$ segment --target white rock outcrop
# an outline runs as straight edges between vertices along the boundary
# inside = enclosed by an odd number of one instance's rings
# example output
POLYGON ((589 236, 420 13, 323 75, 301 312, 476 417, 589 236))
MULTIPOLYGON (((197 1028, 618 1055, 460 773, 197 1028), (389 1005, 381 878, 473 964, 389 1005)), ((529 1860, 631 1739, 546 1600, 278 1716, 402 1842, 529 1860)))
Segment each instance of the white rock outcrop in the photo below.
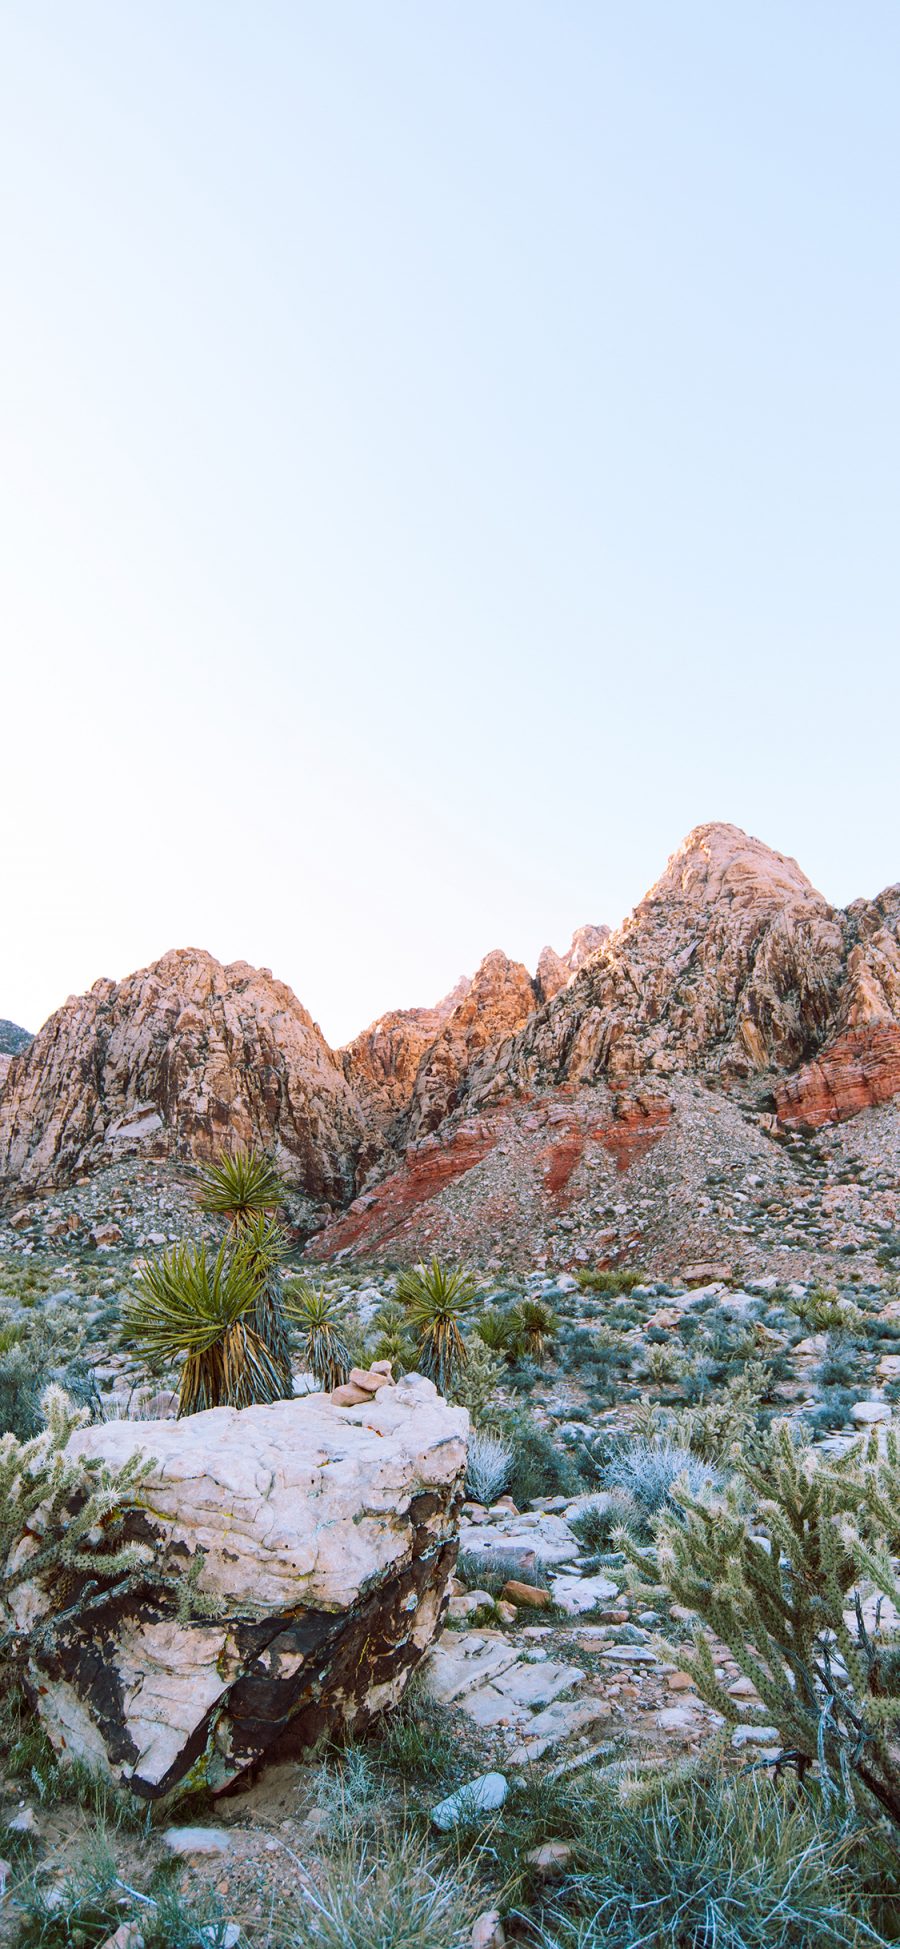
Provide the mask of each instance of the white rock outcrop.
MULTIPOLYGON (((322 1394, 239 1411, 223 1407, 176 1422, 112 1422, 84 1428, 72 1437, 71 1450, 120 1466, 138 1449, 148 1457, 134 1528, 169 1588, 155 1588, 152 1574, 141 1592, 60 1629, 49 1639, 37 1629, 30 1676, 38 1709, 56 1749, 90 1761, 150 1799, 191 1778, 218 1790, 267 1754, 298 1750, 333 1727, 360 1729, 397 1699, 440 1625, 456 1554, 469 1416, 444 1402, 428 1380, 414 1375, 358 1406, 341 1407, 322 1394)), ((14 1623, 31 1632, 51 1619, 60 1600, 37 1578, 16 1588, 14 1623)), ((16 1551, 37 1547, 37 1535, 16 1540, 16 1551)))

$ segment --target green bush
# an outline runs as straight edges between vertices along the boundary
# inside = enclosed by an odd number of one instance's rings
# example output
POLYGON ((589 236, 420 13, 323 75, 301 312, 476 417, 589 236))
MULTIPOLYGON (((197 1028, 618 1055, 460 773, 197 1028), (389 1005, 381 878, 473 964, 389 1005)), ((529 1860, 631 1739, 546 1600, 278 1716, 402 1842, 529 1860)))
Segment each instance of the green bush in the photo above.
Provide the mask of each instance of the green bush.
POLYGON ((797 1793, 795 1782, 774 1783, 760 1774, 734 1778, 689 1776, 590 1791, 567 1782, 567 1830, 572 1837, 573 1859, 566 1880, 541 1917, 538 1940, 544 1949, 709 1949, 872 1949, 894 1939, 891 1891, 897 1891, 896 1864, 880 1858, 876 1841, 835 1821, 821 1804, 797 1793))
POLYGON ((644 1283, 646 1275, 639 1271, 626 1269, 608 1270, 592 1270, 583 1267, 575 1273, 578 1283, 583 1291, 613 1295, 629 1293, 637 1285, 644 1283))
MULTIPOLYGON (((642 1553, 625 1537, 622 1543, 639 1569, 695 1614, 726 1645, 762 1700, 760 1723, 773 1724, 803 1771, 817 1765, 834 1793, 887 1815, 900 1829, 900 1697, 896 1669, 900 1637, 895 1629, 864 1624, 858 1595, 867 1586, 900 1610, 900 1584, 891 1562, 900 1550, 900 1442, 889 1430, 883 1456, 876 1433, 829 1466, 795 1446, 788 1423, 780 1423, 756 1462, 744 1458, 739 1481, 722 1496, 701 1501, 682 1487, 674 1489, 681 1513, 661 1516, 653 1552, 642 1553)), ((708 1637, 699 1631, 692 1651, 681 1658, 705 1699, 730 1722, 739 1720, 738 1708, 716 1679, 708 1637)))

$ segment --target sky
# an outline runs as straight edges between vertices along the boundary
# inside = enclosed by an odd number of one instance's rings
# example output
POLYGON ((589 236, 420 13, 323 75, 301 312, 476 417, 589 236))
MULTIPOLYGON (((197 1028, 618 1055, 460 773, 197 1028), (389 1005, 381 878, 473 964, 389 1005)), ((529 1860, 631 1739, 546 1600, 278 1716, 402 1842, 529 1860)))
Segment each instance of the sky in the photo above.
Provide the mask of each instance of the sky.
POLYGON ((545 940, 562 949, 580 922, 621 920, 694 824, 729 819, 789 855, 839 905, 900 879, 900 493, 900 12, 895 1, 719 1, 322 0, 0 0, 0 830, 3 841, 0 1013, 34 1030, 69 995, 186 944, 272 968, 339 1044, 387 1008, 432 1002, 496 945, 533 967, 545 940))

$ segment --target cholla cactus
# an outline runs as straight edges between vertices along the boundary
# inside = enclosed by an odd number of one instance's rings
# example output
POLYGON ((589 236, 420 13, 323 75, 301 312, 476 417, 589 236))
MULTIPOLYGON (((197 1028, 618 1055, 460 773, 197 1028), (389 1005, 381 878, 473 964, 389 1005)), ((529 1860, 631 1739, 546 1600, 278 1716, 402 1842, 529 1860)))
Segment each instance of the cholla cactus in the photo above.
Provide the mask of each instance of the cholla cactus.
MULTIPOLYGON (((773 1723, 799 1769, 817 1762, 824 1782, 872 1809, 872 1801, 900 1827, 900 1635, 874 1626, 864 1624, 862 1593, 868 1587, 900 1610, 900 1584, 891 1559, 900 1549, 900 1443, 890 1431, 882 1454, 875 1434, 832 1465, 816 1465, 811 1452, 796 1449, 787 1422, 777 1426, 760 1461, 743 1463, 743 1489, 700 1501, 683 1486, 672 1491, 683 1512, 660 1519, 654 1552, 640 1552, 624 1532, 620 1543, 640 1569, 692 1610, 727 1646, 763 1702, 757 1721, 773 1723), (752 1516, 747 1515, 747 1487, 757 1500, 752 1516)), ((709 1642, 700 1632, 682 1662, 708 1703, 734 1723, 742 1715, 716 1679, 709 1642)))
POLYGON ((7 1433, 0 1442, 0 1647, 9 1655, 25 1648, 13 1616, 13 1592, 24 1582, 36 1582, 53 1589, 58 1601, 52 1621, 29 1634, 30 1648, 57 1635, 66 1624, 147 1582, 149 1546, 127 1541, 126 1522, 137 1506, 134 1491, 147 1462, 138 1453, 118 1472, 96 1459, 69 1456, 67 1450, 71 1434, 88 1421, 88 1411, 76 1409, 60 1387, 51 1384, 41 1399, 46 1427, 27 1442, 7 1433), (34 1548, 23 1547, 23 1539, 34 1541, 34 1548))

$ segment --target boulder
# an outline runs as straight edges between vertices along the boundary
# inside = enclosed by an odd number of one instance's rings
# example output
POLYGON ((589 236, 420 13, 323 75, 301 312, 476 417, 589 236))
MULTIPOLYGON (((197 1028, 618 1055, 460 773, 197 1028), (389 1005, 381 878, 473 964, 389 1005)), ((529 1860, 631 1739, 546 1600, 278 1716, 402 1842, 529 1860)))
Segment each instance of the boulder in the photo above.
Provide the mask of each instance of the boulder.
MULTIPOLYGON (((441 1625, 457 1548, 469 1416, 444 1402, 428 1379, 414 1375, 344 1409, 322 1394, 241 1410, 222 1407, 175 1422, 114 1421, 77 1430, 69 1449, 119 1467, 141 1449, 148 1460, 137 1493, 134 1536, 148 1547, 149 1578, 140 1590, 44 1635, 34 1629, 53 1619, 55 1598, 38 1578, 15 1587, 13 1623, 31 1634, 30 1684, 42 1719, 56 1751, 86 1761, 148 1800, 187 1782, 219 1791, 264 1757, 299 1751, 327 1732, 359 1731, 396 1700, 441 1625)), ((31 1530, 14 1544, 18 1559, 38 1548, 40 1511, 31 1530)))

